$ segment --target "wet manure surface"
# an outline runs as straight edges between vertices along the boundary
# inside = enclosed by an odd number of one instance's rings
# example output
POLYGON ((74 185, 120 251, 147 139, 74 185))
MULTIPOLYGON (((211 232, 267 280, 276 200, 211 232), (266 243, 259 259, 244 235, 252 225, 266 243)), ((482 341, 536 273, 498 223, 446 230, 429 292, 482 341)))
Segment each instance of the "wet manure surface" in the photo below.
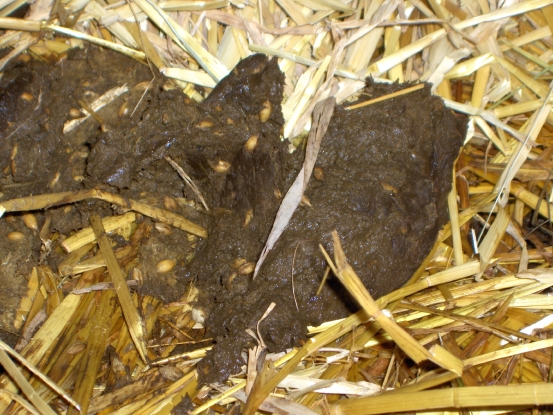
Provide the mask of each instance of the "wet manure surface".
MULTIPOLYGON (((170 302, 183 298, 192 282, 200 289, 196 307, 205 310, 205 325, 216 346, 199 365, 202 382, 222 381, 243 368, 242 349, 256 344, 245 329, 254 328, 271 303, 277 304, 258 329, 270 351, 281 351, 305 340, 306 327, 345 316, 357 307, 332 274, 318 292, 327 267, 318 244, 331 251, 331 232, 337 229, 349 261, 375 299, 405 284, 432 248, 440 228, 447 222, 447 195, 451 188, 452 168, 465 135, 466 119, 453 114, 427 87, 405 95, 354 110, 336 107, 316 161, 314 175, 306 189, 305 197, 254 280, 251 273, 267 239, 281 201, 300 169, 305 154, 301 147, 291 154, 288 142, 280 140, 284 122, 281 110, 283 79, 276 60, 257 54, 241 62, 201 104, 193 103, 159 75, 153 80, 148 68, 115 54, 90 47, 55 65, 20 63, 1 79, 0 120, 4 134, 0 148, 3 200, 48 192, 98 188, 175 211, 208 230, 208 239, 197 239, 177 229, 167 232, 153 232, 151 219, 141 219, 147 231, 140 249, 140 263, 145 281, 138 291, 170 302), (60 133, 78 99, 99 94, 127 82, 130 91, 99 112, 102 124, 91 118, 65 136, 60 133), (164 157, 168 156, 182 167, 199 188, 210 210, 206 212, 196 194, 185 185, 164 157), (159 273, 154 264, 166 258, 176 258, 176 267, 169 273, 159 273), (20 97, 26 90, 33 98, 23 102, 20 97)), ((90 213, 115 214, 118 209, 102 201, 86 201, 51 209, 37 215, 40 227, 49 219, 49 231, 63 234, 87 226, 90 213)), ((40 243, 17 245, 3 237, 0 249, 14 256, 8 278, 25 273, 24 267, 41 261, 55 268, 62 259, 55 246, 46 254, 40 252, 40 243)), ((376 98, 407 87, 395 84, 376 84, 369 81, 360 101, 376 98)), ((0 224, 2 235, 17 231, 28 233, 17 220, 0 224)), ((10 282, 16 292, 23 290, 24 278, 10 282)), ((5 325, 14 311, 2 314, 5 325)), ((3 302, 4 309, 14 306, 3 302)))

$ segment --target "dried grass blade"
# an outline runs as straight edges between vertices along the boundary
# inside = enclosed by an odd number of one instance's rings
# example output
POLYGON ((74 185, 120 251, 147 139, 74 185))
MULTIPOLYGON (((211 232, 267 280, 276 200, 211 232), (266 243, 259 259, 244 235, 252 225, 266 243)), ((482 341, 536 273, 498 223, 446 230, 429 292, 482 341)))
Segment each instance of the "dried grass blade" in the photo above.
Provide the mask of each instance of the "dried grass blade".
MULTIPOLYGON (((70 266, 66 266, 60 273, 61 276, 75 275, 79 274, 99 268, 107 266, 102 255, 98 254, 93 257, 74 264, 70 266)), ((126 257, 132 253, 132 247, 128 245, 115 251, 116 258, 120 260, 126 257)))
POLYGON ((334 242, 334 256, 336 263, 335 266, 324 249, 320 246, 321 250, 327 261, 329 266, 341 282, 369 316, 373 317, 378 324, 395 340, 397 344, 415 363, 419 363, 430 358, 428 351, 413 339, 386 315, 382 312, 369 293, 355 272, 347 262, 342 247, 338 233, 334 230, 331 235, 334 242))
POLYGON ((420 376, 416 378, 406 385, 389 392, 388 393, 400 394, 407 393, 411 393, 421 391, 435 387, 458 378, 458 375, 450 371, 440 368, 438 369, 424 373, 420 376))
POLYGON ((209 88, 213 88, 216 86, 216 82, 208 74, 197 71, 190 70, 182 68, 166 67, 165 68, 161 68, 160 72, 167 77, 190 83, 197 85, 203 86, 209 88))
POLYGON ((121 196, 98 190, 91 190, 79 192, 66 192, 40 195, 10 200, 0 204, 0 218, 5 212, 38 210, 59 205, 72 203, 90 198, 95 198, 116 204, 125 209, 133 210, 144 215, 176 227, 190 233, 203 238, 207 238, 207 230, 179 215, 167 210, 150 206, 132 199, 126 199, 121 196))
POLYGON ((0 16, 4 17, 10 15, 22 6, 26 4, 27 4, 27 0, 15 0, 8 6, 4 8, 0 11, 0 16))
MULTIPOLYGON (((319 412, 315 412, 303 405, 294 401, 274 396, 270 396, 263 402, 262 402, 259 409, 269 413, 282 414, 307 415, 317 415, 319 412)), ((238 391, 233 394, 234 397, 243 402, 247 402, 247 396, 244 391, 238 391)))
MULTIPOLYGON (((549 36, 552 34, 551 30, 548 26, 544 26, 537 29, 524 34, 524 35, 511 39, 512 44, 519 46, 523 46, 530 43, 537 41, 549 36)), ((510 45, 505 44, 500 47, 501 51, 506 51, 510 49, 510 45)))
POLYGON ((152 44, 145 33, 140 28, 136 23, 126 21, 122 23, 123 27, 129 34, 137 45, 139 45, 144 52, 149 61, 155 65, 159 69, 163 68, 165 65, 158 52, 152 44))
POLYGON ((170 211, 145 204, 134 200, 121 197, 121 196, 102 191, 96 190, 94 196, 96 198, 112 203, 116 204, 122 207, 135 211, 144 215, 168 224, 183 230, 187 232, 202 238, 207 238, 208 234, 206 229, 192 222, 181 216, 170 211))
POLYGON ((181 178, 192 190, 196 195, 202 204, 205 210, 209 212, 209 208, 200 190, 196 184, 184 170, 184 169, 172 160, 169 156, 165 156, 165 160, 175 169, 181 178))
MULTIPOLYGON (((249 49, 254 52, 265 53, 265 54, 275 56, 308 66, 312 66, 317 64, 317 61, 313 59, 298 55, 282 50, 260 45, 254 44, 249 44, 249 49)), ((342 68, 336 68, 335 75, 343 77, 348 79, 355 80, 365 80, 361 77, 352 72, 346 70, 342 68)))
POLYGON ((224 8, 230 5, 230 1, 228 0, 202 1, 194 0, 189 1, 175 0, 167 0, 159 2, 159 7, 166 11, 198 11, 224 8))
POLYGON ((504 118, 528 112, 532 112, 542 107, 544 103, 544 99, 535 100, 522 102, 518 103, 514 103, 500 107, 495 108, 493 111, 495 115, 499 118, 504 118))
POLYGON ((452 239, 453 244, 454 260, 456 265, 462 265, 464 262, 460 229, 458 208, 457 201, 457 193, 455 183, 455 177, 452 182, 452 188, 448 195, 448 207, 450 219, 452 239))
POLYGON ((90 243, 74 251, 65 257, 65 258, 58 266, 58 272, 60 276, 65 277, 76 273, 74 271, 74 267, 96 244, 90 243))
MULTIPOLYGON (((30 364, 35 365, 45 357, 47 358, 52 353, 51 346, 59 337, 62 332, 73 318, 74 313, 76 312, 82 297, 70 294, 64 300, 60 305, 35 334, 31 340, 20 354, 26 357, 30 364)), ((0 388, 14 392, 17 387, 5 376, 0 377, 0 388)), ((0 401, 0 412, 4 411, 10 403, 9 398, 5 396, 1 396, 0 401)))
MULTIPOLYGON (((273 363, 277 367, 285 363, 287 364, 269 379, 265 383, 262 388, 259 389, 255 395, 250 395, 243 412, 243 415, 252 415, 265 399, 282 380, 296 368, 303 358, 312 354, 322 347, 341 336, 350 331, 353 327, 370 320, 364 310, 360 311, 338 322, 323 332, 308 340, 300 350, 295 349, 273 363)), ((245 381, 240 385, 245 386, 245 381)))
POLYGON ((548 339, 526 344, 506 348, 495 351, 470 358, 464 360, 465 367, 471 367, 491 362, 500 359, 525 353, 548 348, 553 346, 553 339, 548 339))
POLYGON ((330 56, 326 56, 321 63, 321 64, 303 92, 298 103, 294 108, 290 117, 286 122, 283 134, 284 138, 292 139, 297 130, 296 125, 302 115, 307 109, 310 101, 320 87, 324 76, 329 66, 331 58, 330 56))
POLYGON ((87 413, 90 402, 93 392, 99 367, 100 367, 102 356, 104 355, 111 324, 111 318, 115 307, 114 294, 112 290, 106 290, 101 292, 98 305, 90 322, 92 324, 91 331, 91 335, 87 343, 85 353, 80 362, 73 392, 73 398, 77 401, 81 403, 81 409, 69 408, 66 415, 76 415, 80 413, 87 413))
POLYGON ((288 224, 297 207, 306 188, 313 170, 322 139, 325 134, 334 110, 335 102, 334 98, 329 98, 316 104, 313 115, 313 126, 310 132, 303 166, 297 177, 285 196, 278 211, 272 228, 260 257, 256 265, 253 278, 256 277, 266 257, 288 224))
POLYGON ((7 354, 3 348, 0 348, 0 363, 15 382, 27 398, 39 411, 43 415, 55 415, 56 413, 35 391, 7 354))
POLYGON ((496 61, 498 62, 528 88, 533 92, 540 98, 547 96, 549 91, 545 84, 541 82, 536 80, 530 76, 524 71, 510 62, 505 59, 499 57, 495 57, 496 61))
POLYGON ((82 32, 51 24, 49 25, 44 25, 43 29, 51 30, 58 33, 74 38, 85 40, 89 42, 115 51, 123 54, 137 60, 141 61, 145 61, 145 55, 144 53, 125 46, 89 35, 82 32))
POLYGON ((39 195, 9 200, 0 204, 0 217, 6 212, 14 212, 38 210, 59 205, 72 203, 93 197, 97 191, 91 190, 90 191, 78 192, 67 192, 39 195))
MULTIPOLYGON (((64 240, 61 245, 66 252, 70 253, 94 241, 95 237, 93 229, 90 227, 82 229, 70 237, 64 240)), ((128 212, 121 216, 116 216, 106 217, 102 219, 103 226, 106 232, 111 232, 121 227, 128 225, 136 220, 136 214, 133 212, 128 212)))
POLYGON ((476 124, 482 131, 502 153, 506 155, 506 146, 501 140, 494 132, 489 126, 484 119, 479 116, 473 116, 474 121, 476 124))
MULTIPOLYGON (((539 214, 546 218, 552 219, 549 210, 548 202, 540 201, 539 196, 529 191, 521 185, 515 182, 511 182, 511 185, 509 191, 512 195, 518 198, 532 209, 538 210, 539 214)), ((496 184, 499 180, 499 178, 496 174, 483 172, 484 170, 473 167, 471 169, 474 173, 492 183, 496 184)))
POLYGON ((366 289, 355 272, 347 262, 337 232, 333 230, 334 252, 336 264, 335 266, 321 246, 321 249, 333 271, 348 290, 369 316, 372 316, 375 320, 390 336, 403 351, 412 359, 417 363, 427 360, 431 360, 449 370, 461 375, 459 359, 449 353, 445 350, 440 350, 439 354, 433 355, 414 339, 410 336, 398 325, 390 317, 383 313, 366 289))
MULTIPOLYGON (((35 316, 30 314, 31 309, 33 308, 33 304, 38 301, 36 297, 39 289, 40 288, 40 284, 36 267, 34 267, 28 277, 27 292, 25 296, 21 298, 20 304, 18 308, 15 313, 14 325, 15 329, 19 331, 24 323, 22 322, 27 322, 35 316)), ((43 300, 39 307, 42 308, 43 300)))
POLYGON ((0 389, 0 395, 6 395, 2 397, 5 398, 9 400, 11 400, 19 404, 23 408, 33 415, 42 415, 37 411, 33 405, 24 399, 21 395, 5 389, 0 389))
POLYGON ((481 272, 477 280, 481 280, 479 278, 491 262, 493 256, 503 237, 510 222, 510 217, 505 210, 499 205, 499 212, 479 248, 481 261, 481 272))
MULTIPOLYGON (((368 69, 368 73, 374 73, 381 74, 396 66, 432 44, 436 41, 446 36, 446 29, 439 29, 412 43, 400 49, 399 51, 379 60, 368 69)), ((468 19, 452 25, 455 30, 460 30, 486 22, 499 20, 527 12, 532 10, 539 9, 550 3, 550 0, 530 0, 508 7, 498 9, 492 12, 468 19)))
POLYGON ((479 407, 508 407, 508 402, 516 402, 516 406, 530 406, 547 405, 553 403, 553 396, 550 384, 529 384, 502 386, 469 387, 445 389, 411 393, 402 395, 402 399, 398 399, 397 393, 388 393, 375 397, 342 400, 330 406, 330 414, 335 415, 365 415, 385 413, 394 413, 453 408, 457 409, 479 407))
POLYGON ((203 48, 194 37, 193 37, 172 19, 156 4, 148 0, 135 0, 135 2, 161 30, 173 39, 177 45, 190 54, 215 81, 219 81, 228 74, 228 70, 222 63, 203 48))
POLYGON ((444 99, 444 102, 447 107, 453 110, 464 114, 482 117, 485 121, 507 132, 512 136, 521 142, 525 142, 526 136, 514 128, 503 122, 497 118, 494 113, 471 106, 472 105, 463 104, 450 100, 444 99))
MULTIPOLYGON (((113 33, 116 37, 129 47, 131 48, 138 49, 139 45, 135 40, 131 34, 124 25, 120 22, 116 22, 106 26, 109 31, 113 33)), ((103 16, 106 16, 109 12, 96 1, 91 1, 86 5, 84 10, 88 13, 92 15, 99 21, 101 20, 103 16)))
POLYGON ((388 303, 399 300, 403 298, 430 287, 451 282, 474 275, 480 271, 480 261, 470 261, 461 265, 453 267, 422 279, 414 283, 401 288, 380 298, 377 303, 381 308, 386 306, 388 303))
MULTIPOLYGON (((121 87, 116 87, 108 91, 94 101, 90 104, 90 108, 95 112, 99 111, 102 108, 123 94, 128 92, 128 87, 125 85, 121 87)), ((87 112, 87 115, 84 117, 69 121, 64 124, 63 133, 66 134, 81 124, 85 121, 90 118, 91 114, 87 112)))
POLYGON ((133 302, 123 274, 107 237, 102 223, 102 219, 97 215, 91 215, 90 222, 100 249, 100 251, 106 262, 109 273, 114 284, 116 293, 118 298, 130 333, 134 344, 142 360, 146 363, 146 352, 144 330, 140 316, 133 302))
POLYGON ((410 93, 424 88, 425 84, 420 84, 412 87, 406 88, 396 92, 382 96, 380 97, 347 107, 345 109, 350 110, 356 109, 374 104, 380 102, 410 93))
MULTIPOLYGON (((551 112, 552 106, 548 104, 544 104, 538 112, 533 114, 531 121, 530 127, 524 142, 517 144, 510 157, 506 167, 502 173, 498 182, 494 191, 500 195, 498 201, 502 206, 506 206, 510 186, 514 177, 527 159, 538 135, 546 121, 548 116, 551 112), (501 193, 505 190, 505 193, 501 193)), ((546 101, 549 101, 553 88, 548 93, 546 101)))
POLYGON ((456 65, 444 75, 444 79, 452 79, 465 77, 470 75, 482 67, 490 64, 494 62, 494 57, 491 53, 487 53, 482 55, 466 60, 456 65))
POLYGON ((32 31, 33 32, 42 30, 43 22, 16 18, 8 17, 0 17, 0 28, 6 30, 32 31))
POLYGON ((189 413, 192 415, 198 415, 224 399, 232 395, 240 390, 245 387, 247 381, 242 381, 218 395, 213 398, 209 400, 205 403, 197 407, 189 413))
POLYGON ((197 375, 196 371, 192 370, 172 384, 161 394, 150 400, 139 410, 132 413, 135 415, 148 415, 152 414, 169 415, 174 408, 182 399, 187 394, 192 397, 193 397, 197 387, 197 375))

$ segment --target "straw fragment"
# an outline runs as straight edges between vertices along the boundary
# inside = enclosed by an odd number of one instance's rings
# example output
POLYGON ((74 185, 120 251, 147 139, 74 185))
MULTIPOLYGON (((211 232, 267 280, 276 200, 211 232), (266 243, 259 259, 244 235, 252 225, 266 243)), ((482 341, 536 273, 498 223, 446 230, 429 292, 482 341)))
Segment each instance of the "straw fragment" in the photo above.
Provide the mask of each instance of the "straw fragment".
POLYGON ((193 223, 181 216, 170 211, 152 206, 130 199, 125 198, 121 196, 98 190, 89 190, 80 192, 66 192, 40 195, 10 200, 0 204, 0 217, 6 212, 38 210, 60 205, 68 204, 87 199, 92 198, 103 200, 107 202, 116 204, 122 208, 132 210, 183 230, 200 237, 207 238, 207 231, 202 227, 193 223))
POLYGON ((516 402, 516 406, 524 406, 547 405, 553 403, 553 398, 547 384, 525 384, 521 385, 453 388, 412 393, 408 394, 405 399, 398 399, 397 394, 386 394, 376 397, 342 400, 335 404, 330 405, 330 413, 334 415, 346 415, 361 414, 366 415, 384 413, 395 413, 411 411, 423 411, 453 408, 459 409, 479 407, 497 408, 510 407, 506 402, 516 402))
MULTIPOLYGON (((93 229, 90 227, 81 230, 70 237, 63 241, 61 245, 68 254, 94 241, 95 239, 95 235, 93 229)), ((121 216, 117 216, 107 217, 102 220, 103 226, 106 232, 111 232, 117 229, 136 221, 136 216, 134 212, 128 212, 121 216)))
POLYGON ((142 360, 146 363, 146 354, 144 330, 140 316, 133 302, 124 276, 113 252, 109 241, 106 235, 101 218, 96 215, 91 215, 90 220, 91 226, 107 266, 109 273, 114 284, 117 297, 120 303, 127 325, 135 346, 142 360))
POLYGON ((322 247, 320 247, 334 273, 346 287, 350 293, 362 307, 368 315, 373 317, 378 324, 383 328, 403 351, 412 359, 417 363, 427 360, 431 360, 435 363, 461 376, 462 370, 462 365, 458 359, 445 350, 439 348, 429 352, 397 325, 388 315, 379 308, 377 304, 372 298, 351 267, 346 260, 337 232, 333 231, 334 252, 336 265, 334 265, 322 247))

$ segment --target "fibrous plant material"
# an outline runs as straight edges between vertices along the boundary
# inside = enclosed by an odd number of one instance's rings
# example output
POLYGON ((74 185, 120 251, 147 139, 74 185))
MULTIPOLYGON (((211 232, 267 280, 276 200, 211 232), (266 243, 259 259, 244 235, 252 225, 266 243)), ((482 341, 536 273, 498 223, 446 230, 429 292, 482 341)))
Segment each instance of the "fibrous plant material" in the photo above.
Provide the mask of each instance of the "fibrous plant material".
MULTIPOLYGON (((375 301, 380 308, 388 307, 397 323, 426 349, 436 341, 465 363, 461 389, 455 374, 429 365, 412 365, 383 331, 362 312, 312 328, 315 340, 282 356, 274 356, 276 375, 285 378, 292 372, 316 381, 346 378, 353 383, 369 382, 383 391, 376 402, 315 390, 302 395, 273 382, 277 395, 286 395, 296 407, 279 406, 278 397, 269 397, 260 405, 263 410, 316 411, 367 413, 466 409, 476 412, 492 405, 498 410, 540 411, 551 377, 550 329, 551 300, 547 293, 551 255, 550 202, 551 122, 549 90, 552 9, 549 1, 495 2, 361 2, 321 1, 195 2, 89 3, 82 11, 47 0, 36 0, 24 20, 3 18, 25 2, 7 0, 0 2, 0 25, 10 30, 1 34, 0 43, 6 53, 0 60, 0 68, 21 64, 32 55, 45 60, 61 59, 56 66, 63 74, 54 86, 68 102, 73 98, 67 87, 73 54, 86 40, 134 57, 177 78, 173 86, 165 85, 166 97, 174 97, 169 90, 176 85, 198 103, 206 98, 215 82, 212 71, 224 65, 223 75, 253 51, 277 56, 286 81, 282 100, 283 116, 290 142, 301 149, 303 140, 294 135, 309 130, 308 118, 317 100, 333 95, 340 102, 358 99, 368 74, 394 81, 429 81, 451 110, 470 116, 470 132, 455 170, 456 186, 448 198, 451 221, 440 234, 429 256, 407 285, 375 301), (207 60, 200 49, 197 60, 187 52, 189 46, 203 49, 217 60, 207 60), (441 385, 445 392, 414 394, 441 385), (336 57, 337 68, 332 71, 329 55, 336 57), (510 385, 501 391, 490 384, 510 385), (501 402, 488 395, 500 392, 501 402), (479 247, 484 248, 484 258, 478 259, 479 247), (180 35, 181 28, 196 40, 180 35), (173 35, 177 43, 165 41, 173 35)), ((185 401, 180 411, 238 411, 247 397, 234 394, 246 384, 242 375, 232 377, 228 384, 197 388, 191 369, 197 361, 174 363, 190 356, 195 359, 205 355, 205 348, 191 355, 174 349, 201 335, 190 318, 189 297, 160 306, 146 300, 140 312, 149 310, 147 324, 155 320, 162 329, 150 337, 155 344, 147 351, 165 369, 136 370, 137 353, 125 351, 132 341, 117 307, 108 341, 118 350, 106 360, 97 385, 119 385, 132 375, 132 382, 117 396, 107 390, 94 401, 113 396, 104 412, 130 413, 171 410, 186 392, 194 401, 185 401), (132 369, 129 375, 118 369, 123 365, 132 369), (179 375, 184 380, 168 390, 179 375)), ((36 85, 21 65, 16 77, 8 69, 1 78, 10 85, 1 96, 2 103, 16 103, 20 117, 0 117, 0 128, 6 132, 0 152, 3 199, 80 189, 91 178, 82 170, 67 176, 58 169, 83 151, 61 155, 72 138, 48 141, 44 133, 49 127, 58 137, 63 126, 43 117, 44 107, 54 110, 49 89, 21 89, 22 85, 36 85), (41 145, 15 145, 27 131, 41 145), (63 148, 57 161, 27 151, 34 148, 50 155, 63 148), (53 170, 42 168, 47 160, 53 170)), ((38 231, 14 213, 5 213, 0 226, 2 275, 30 275, 30 268, 14 269, 61 253, 65 282, 42 264, 37 286, 23 282, 21 294, 34 301, 19 308, 23 325, 22 342, 32 340, 34 328, 46 319, 46 328, 75 297, 70 293, 82 270, 104 265, 90 245, 66 257, 57 247, 59 240, 88 225, 85 217, 70 221, 76 205, 69 198, 65 206, 36 214, 38 231)), ((130 251, 137 252, 137 245, 112 234, 117 259, 135 280, 148 282, 158 261, 175 260, 179 273, 195 254, 173 257, 151 242, 141 253, 153 259, 149 272, 134 272, 130 251)), ((77 366, 90 326, 70 345, 55 342, 45 358, 53 363, 52 376, 71 391, 71 368, 77 366)), ((133 128, 124 122, 133 114, 147 121, 140 125, 171 125, 173 112, 148 119, 134 101, 132 80, 128 92, 97 113, 107 129, 110 112, 121 119, 127 132, 133 128)), ((187 207, 195 205, 159 184, 159 195, 132 193, 133 200, 171 212, 162 202, 166 194, 175 200, 179 214, 206 229, 207 223, 187 207)), ((304 255, 319 254, 304 242, 289 249, 294 269, 295 290, 285 289, 288 296, 302 293, 304 255)), ((216 172, 206 161, 206 175, 230 173, 233 161, 224 154, 211 154, 210 163, 225 173, 216 172)), ((235 289, 243 286, 240 268, 257 258, 232 258, 229 279, 235 289)), ((94 88, 100 76, 92 65, 81 71, 93 83, 89 89, 100 95, 127 82, 119 78, 115 85, 94 88)), ((212 132, 215 141, 228 136, 206 120, 190 117, 180 130, 194 124, 212 132)), ((180 232, 157 219, 148 238, 167 238, 180 232)), ((94 147, 98 122, 90 118, 78 127, 94 147)), ((31 411, 31 405, 9 387, 2 390, 2 401, 15 399, 31 411)), ((238 222, 242 229, 256 224, 256 212, 248 208, 238 222)), ((141 172, 147 164, 123 145, 120 154, 129 158, 141 172)), ((297 211, 317 209, 318 202, 307 194, 297 211)), ((316 184, 332 178, 332 172, 317 165, 316 184)), ((90 168, 95 180, 126 178, 90 168)), ((348 260, 355 247, 340 228, 348 260)), ((147 154, 166 145, 149 136, 147 154)), ((7 279, 4 291, 13 297, 19 289, 10 285, 20 277, 7 279)), ((39 394, 52 403, 52 393, 31 381, 39 394)), ((166 108, 147 91, 142 102, 166 108)), ((196 170, 184 160, 174 158, 188 175, 196 170)), ((149 72, 144 79, 149 91, 157 86, 149 72)), ((254 135, 262 145, 263 136, 247 131, 241 144, 254 135)), ((173 172, 156 167, 166 183, 173 172)), ((89 318, 81 308, 69 319, 89 318)), ((222 214, 206 195, 215 218, 222 214)), ((395 185, 385 182, 380 187, 393 194, 395 185)), ((73 324, 61 335, 72 340, 73 324)), ((116 60, 104 52, 102 65, 116 60)), ((351 263, 361 277, 366 267, 351 263)), ((102 218, 115 215, 103 205, 102 218)), ((205 181, 190 175, 203 191, 205 181)), ((255 109, 256 118, 263 121, 262 107, 255 109)), ((115 70, 111 73, 132 76, 131 71, 115 70)), ((104 166, 121 166, 115 157, 104 166)), ((99 207, 89 201, 85 210, 99 207)), ((93 96, 82 101, 90 107, 93 96)), ((2 329, 12 326, 2 319, 2 329)), ((181 241, 195 242, 180 234, 181 241)), ((273 100, 271 114, 279 106, 273 100)), ((107 140, 120 140, 114 133, 107 140)), ((326 281, 336 281, 331 272, 326 281)), ((200 201, 191 193, 185 196, 200 201)))

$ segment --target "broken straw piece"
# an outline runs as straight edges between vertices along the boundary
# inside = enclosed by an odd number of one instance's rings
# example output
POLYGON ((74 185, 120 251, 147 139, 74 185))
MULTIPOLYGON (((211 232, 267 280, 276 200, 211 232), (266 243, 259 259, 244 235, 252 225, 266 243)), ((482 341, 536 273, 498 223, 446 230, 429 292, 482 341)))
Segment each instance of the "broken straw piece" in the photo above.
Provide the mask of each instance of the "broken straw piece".
MULTIPOLYGON (((126 84, 125 85, 111 89, 91 103, 90 106, 91 109, 96 112, 123 94, 128 92, 128 88, 126 84)), ((72 130, 91 117, 91 115, 87 113, 88 114, 84 117, 69 121, 64 124, 63 133, 66 134, 72 130)))

